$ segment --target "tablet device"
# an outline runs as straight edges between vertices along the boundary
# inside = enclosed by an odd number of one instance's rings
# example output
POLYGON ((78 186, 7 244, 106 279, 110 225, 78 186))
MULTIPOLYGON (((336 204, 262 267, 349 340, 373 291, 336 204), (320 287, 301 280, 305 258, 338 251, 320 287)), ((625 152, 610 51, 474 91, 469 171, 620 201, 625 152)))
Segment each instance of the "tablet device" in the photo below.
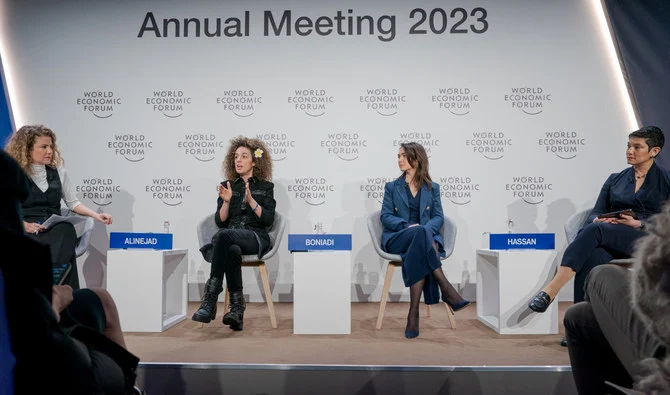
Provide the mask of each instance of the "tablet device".
POLYGON ((598 215, 598 218, 619 218, 621 213, 629 216, 631 216, 635 219, 637 219, 637 217, 635 213, 634 213, 632 209, 624 209, 626 210, 621 210, 602 214, 598 215))
POLYGON ((65 263, 61 264, 52 264, 53 285, 62 285, 67 276, 72 268, 72 265, 69 263, 65 263))

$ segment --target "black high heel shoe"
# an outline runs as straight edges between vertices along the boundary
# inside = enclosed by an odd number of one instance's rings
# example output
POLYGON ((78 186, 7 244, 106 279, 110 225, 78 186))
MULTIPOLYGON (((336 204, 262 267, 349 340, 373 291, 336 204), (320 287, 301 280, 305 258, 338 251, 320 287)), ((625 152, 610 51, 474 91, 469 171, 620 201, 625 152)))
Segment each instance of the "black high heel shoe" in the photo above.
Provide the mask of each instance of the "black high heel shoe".
POLYGON ((465 307, 471 303, 469 300, 463 299, 459 302, 455 304, 451 304, 448 300, 443 294, 442 296, 442 301, 443 301, 448 305, 449 305, 454 312, 460 310, 465 307))
POLYGON ((552 301, 549 295, 545 291, 541 291, 529 302, 528 307, 532 310, 536 312, 541 313, 545 312, 551 303, 552 301))
MULTIPOLYGON (((417 321, 417 327, 416 330, 408 329, 410 325, 410 318, 408 315, 407 323, 405 331, 405 336, 408 340, 409 339, 415 338, 419 336, 419 326, 417 321)), ((418 314, 417 315, 417 320, 419 319, 418 314)))

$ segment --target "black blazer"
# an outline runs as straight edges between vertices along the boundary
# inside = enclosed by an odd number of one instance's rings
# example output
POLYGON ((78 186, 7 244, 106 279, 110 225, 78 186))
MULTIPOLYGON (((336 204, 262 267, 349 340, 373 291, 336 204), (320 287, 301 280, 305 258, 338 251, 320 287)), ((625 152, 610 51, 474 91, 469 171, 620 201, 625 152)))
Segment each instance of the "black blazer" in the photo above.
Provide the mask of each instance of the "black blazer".
POLYGON ((645 221, 652 215, 660 212, 664 202, 670 198, 670 173, 653 163, 646 175, 644 182, 636 194, 635 189, 635 174, 632 166, 618 173, 611 174, 602 187, 597 200, 588 218, 588 223, 592 222, 595 217, 608 212, 631 209, 635 212, 640 220, 645 221))
MULTIPOLYGON (((217 226, 221 229, 246 229, 254 231, 258 237, 261 244, 258 254, 259 258, 268 250, 271 248, 272 244, 267 231, 274 221, 276 203, 274 199, 274 183, 258 179, 254 177, 249 178, 249 185, 250 191, 254 199, 262 209, 260 217, 255 214, 249 204, 244 200, 245 192, 245 184, 243 179, 239 177, 235 180, 231 180, 232 195, 229 208, 229 215, 225 222, 220 220, 219 211, 223 204, 223 199, 217 197, 217 208, 214 214, 214 219, 217 226)), ((199 248, 206 262, 211 262, 213 253, 213 244, 211 242, 199 248)), ((225 186, 227 181, 225 181, 220 184, 225 186)))

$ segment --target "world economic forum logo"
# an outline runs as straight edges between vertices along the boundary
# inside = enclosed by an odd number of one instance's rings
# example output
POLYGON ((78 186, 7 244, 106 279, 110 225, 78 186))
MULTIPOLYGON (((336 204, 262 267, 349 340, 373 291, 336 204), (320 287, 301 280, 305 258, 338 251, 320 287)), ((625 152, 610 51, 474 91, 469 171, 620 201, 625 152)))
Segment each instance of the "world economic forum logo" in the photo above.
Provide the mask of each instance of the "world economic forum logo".
POLYGON ((147 138, 147 136, 143 134, 136 134, 126 133, 124 134, 115 134, 113 139, 107 142, 107 148, 115 155, 123 157, 126 160, 130 162, 139 162, 145 159, 146 156, 149 151, 153 150, 153 142, 147 138))
POLYGON ((181 90, 154 90, 151 96, 146 98, 146 104, 149 105, 152 111, 161 113, 168 118, 177 118, 182 116, 186 108, 192 104, 192 98, 188 96, 181 90))
POLYGON ((114 91, 88 90, 90 91, 84 91, 82 96, 76 99, 76 104, 85 112, 91 113, 94 117, 103 119, 111 117, 114 113, 115 109, 122 104, 121 98, 116 95, 114 91))
POLYGON ((469 136, 465 141, 465 145, 471 152, 482 155, 485 158, 491 160, 498 160, 504 157, 507 151, 512 145, 512 139, 505 135, 505 133, 496 131, 487 131, 483 132, 473 132, 471 139, 469 136))
POLYGON ((367 140, 363 138, 357 133, 349 133, 335 132, 333 133, 328 133, 326 139, 321 140, 320 146, 325 149, 327 153, 336 157, 344 161, 353 161, 359 158, 359 157, 367 147, 367 140))
POLYGON ((375 112, 380 115, 385 116, 392 116, 396 115, 407 100, 407 96, 400 94, 397 88, 367 88, 364 94, 359 96, 359 102, 364 105, 366 110, 375 112))
POLYGON ((454 115, 460 116, 469 114, 474 104, 479 101, 479 95, 472 92, 471 88, 465 87, 458 87, 456 88, 439 88, 437 94, 431 95, 431 101, 436 104, 439 109, 446 111, 454 115))
POLYGON ((115 193, 119 193, 121 191, 121 187, 114 183, 113 179, 109 178, 83 178, 81 184, 75 187, 75 192, 80 195, 82 199, 87 199, 89 200, 98 206, 107 206, 111 204, 115 193))
POLYGON ((217 139, 216 135, 204 133, 194 133, 189 134, 185 134, 183 140, 178 141, 176 145, 179 151, 188 156, 191 156, 199 161, 208 162, 218 157, 221 152, 225 149, 227 143, 221 139, 217 139))
POLYGON ((505 102, 509 103, 513 109, 519 110, 528 115, 538 115, 544 111, 544 110, 552 100, 552 95, 543 88, 539 86, 537 87, 512 87, 509 92, 504 95, 505 102))
POLYGON ((359 185, 359 190, 363 195, 365 199, 376 201, 380 206, 383 202, 385 187, 386 183, 393 181, 397 178, 394 177, 367 177, 364 182, 359 185))
POLYGON ((216 104, 220 106, 225 112, 229 112, 240 118, 245 118, 250 117, 255 114, 256 108, 263 103, 263 97, 257 94, 254 90, 250 89, 243 90, 224 90, 222 95, 216 98, 216 104))
POLYGON ((319 206, 325 204, 329 196, 335 189, 334 185, 329 183, 326 178, 319 178, 306 177, 302 178, 295 178, 293 184, 289 184, 287 187, 288 193, 296 199, 302 200, 306 203, 312 206, 319 206))
POLYGON ((426 132, 410 132, 400 132, 397 138, 392 140, 392 145, 397 152, 402 143, 415 142, 423 146, 429 158, 430 158, 432 154, 434 149, 440 146, 441 140, 437 136, 432 133, 426 132))
POLYGON ((256 135, 257 138, 264 142, 271 154, 273 161, 284 161, 295 148, 296 142, 294 139, 290 138, 288 134, 284 133, 264 133, 256 135))
POLYGON ((185 195, 186 194, 191 192, 191 186, 184 183, 183 178, 153 178, 150 184, 145 186, 145 191, 150 194, 152 199, 158 200, 168 206, 177 206, 182 203, 185 195))
POLYGON ((553 132, 546 132, 544 136, 538 139, 538 146, 545 152, 552 153, 557 157, 565 160, 574 159, 577 155, 580 147, 586 146, 586 139, 582 137, 576 132, 555 131, 553 132))
POLYGON ((506 184, 505 190, 510 193, 513 198, 517 199, 521 199, 526 203, 534 205, 542 203, 549 192, 553 190, 553 184, 547 182, 545 178, 541 176, 512 176, 512 182, 506 184))
POLYGON ((292 95, 287 96, 287 102, 292 106, 294 110, 305 114, 312 117, 320 117, 325 115, 330 106, 334 103, 334 97, 328 93, 325 89, 295 89, 292 95))
POLYGON ((473 181, 471 177, 465 176, 452 176, 448 177, 439 177, 440 193, 441 197, 446 198, 452 203, 458 205, 466 205, 471 203, 473 196, 479 192, 480 188, 480 184, 473 181))

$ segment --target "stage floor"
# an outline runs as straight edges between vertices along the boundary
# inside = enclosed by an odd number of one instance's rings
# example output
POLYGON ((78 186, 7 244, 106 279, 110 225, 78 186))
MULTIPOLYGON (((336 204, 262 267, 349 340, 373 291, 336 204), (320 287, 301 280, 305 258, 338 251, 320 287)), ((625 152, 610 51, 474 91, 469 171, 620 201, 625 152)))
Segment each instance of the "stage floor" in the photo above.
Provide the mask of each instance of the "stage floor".
POLYGON ((573 303, 559 302, 559 335, 499 335, 477 320, 474 303, 456 314, 457 329, 451 329, 443 306, 433 306, 431 317, 426 317, 426 310, 422 303, 419 338, 408 340, 403 337, 408 307, 406 302, 387 304, 383 327, 380 331, 375 329, 379 303, 352 303, 352 329, 350 335, 293 335, 293 303, 274 303, 279 328, 272 329, 265 303, 248 303, 245 315, 245 329, 237 333, 221 323, 223 303, 219 303, 218 320, 203 325, 189 319, 200 303, 191 302, 188 307, 188 319, 161 333, 125 333, 128 349, 141 358, 141 362, 218 363, 243 364, 293 364, 431 366, 569 366, 568 352, 559 343, 564 334, 562 322, 564 312, 573 303))

